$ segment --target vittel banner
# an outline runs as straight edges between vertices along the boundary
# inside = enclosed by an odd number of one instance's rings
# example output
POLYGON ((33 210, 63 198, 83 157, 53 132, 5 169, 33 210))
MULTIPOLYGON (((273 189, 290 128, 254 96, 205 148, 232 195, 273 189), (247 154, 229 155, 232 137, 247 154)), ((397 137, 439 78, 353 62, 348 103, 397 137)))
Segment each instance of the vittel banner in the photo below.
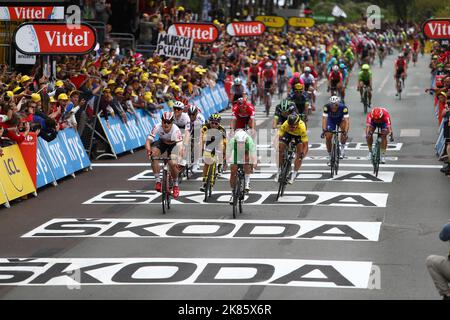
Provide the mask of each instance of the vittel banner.
POLYGON ((65 23, 24 23, 17 28, 14 35, 14 40, 17 50, 24 54, 36 55, 43 54, 51 55, 52 54, 85 54, 91 52, 97 43, 96 38, 96 32, 90 25, 83 23, 78 27, 72 26, 65 23))
POLYGON ((0 21, 11 21, 34 20, 64 20, 64 7, 60 6, 15 6, 9 7, 0 6, 0 21))
POLYGON ((194 39, 194 43, 212 43, 218 38, 219 32, 217 28, 214 24, 208 23, 176 23, 171 25, 168 30, 168 34, 180 36, 194 39))
POLYGON ((259 36, 263 34, 265 30, 265 24, 259 21, 248 21, 246 22, 235 22, 228 24, 226 29, 227 33, 231 36, 237 36, 241 37, 252 36, 259 36))
POLYGON ((422 29, 425 36, 429 39, 450 39, 450 19, 448 18, 443 18, 441 19, 432 19, 428 20, 423 24, 423 28, 422 29))

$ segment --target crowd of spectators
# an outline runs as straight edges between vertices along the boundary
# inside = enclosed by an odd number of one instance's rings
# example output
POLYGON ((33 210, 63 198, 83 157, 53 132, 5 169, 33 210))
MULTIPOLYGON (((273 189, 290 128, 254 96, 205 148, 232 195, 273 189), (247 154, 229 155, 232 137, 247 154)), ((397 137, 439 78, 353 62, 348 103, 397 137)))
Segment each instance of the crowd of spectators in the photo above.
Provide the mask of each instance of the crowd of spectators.
POLYGON ((433 44, 431 55, 431 60, 429 65, 431 72, 431 89, 427 89, 426 91, 434 95, 434 100, 435 112, 438 126, 443 125, 444 135, 446 146, 440 160, 444 160, 445 164, 441 170, 444 174, 450 177, 450 50, 437 42, 433 44))

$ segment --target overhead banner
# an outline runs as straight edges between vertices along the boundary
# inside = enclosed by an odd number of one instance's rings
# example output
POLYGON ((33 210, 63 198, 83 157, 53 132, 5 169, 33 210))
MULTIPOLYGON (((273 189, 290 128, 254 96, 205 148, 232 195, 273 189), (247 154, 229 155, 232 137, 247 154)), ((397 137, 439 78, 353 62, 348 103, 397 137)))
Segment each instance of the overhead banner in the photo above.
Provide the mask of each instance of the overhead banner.
POLYGON ((185 59, 190 60, 192 55, 192 50, 194 42, 192 38, 187 38, 182 36, 167 34, 159 33, 158 37, 158 41, 156 50, 156 54, 160 56, 165 56, 180 59, 185 59))
POLYGON ((20 25, 16 30, 13 38, 17 50, 24 54, 33 55, 49 55, 72 54, 72 55, 87 54, 93 50, 97 42, 95 29, 88 24, 82 22, 79 28, 73 28, 65 23, 43 23, 28 22, 20 25))
POLYGON ((432 19, 428 20, 423 24, 422 29, 423 33, 428 39, 439 40, 443 40, 450 39, 450 19, 448 18, 439 18, 435 19, 432 19))
POLYGON ((258 16, 254 19, 257 21, 259 21, 263 23, 266 27, 277 28, 281 28, 285 26, 286 22, 284 18, 283 17, 275 16, 258 16))
POLYGON ((313 27, 315 23, 314 19, 309 18, 295 17, 290 17, 288 20, 288 25, 292 27, 313 27))
POLYGON ((19 148, 18 145, 14 145, 3 148, 4 155, 0 158, 1 163, 0 168, 0 180, 7 198, 10 201, 32 193, 36 191, 32 180, 26 166, 19 148))
POLYGON ((226 32, 227 30, 228 35, 233 36, 243 37, 252 36, 259 36, 263 34, 265 30, 265 24, 259 21, 245 21, 243 22, 233 22, 227 25, 226 32))
POLYGON ((11 21, 34 20, 62 20, 65 18, 64 11, 64 7, 60 6, 13 6, 9 7, 0 6, 0 21, 11 21))
POLYGON ((210 23, 175 23, 169 27, 167 33, 171 35, 175 35, 194 39, 194 43, 210 43, 214 42, 218 38, 219 32, 218 28, 214 24, 210 23))

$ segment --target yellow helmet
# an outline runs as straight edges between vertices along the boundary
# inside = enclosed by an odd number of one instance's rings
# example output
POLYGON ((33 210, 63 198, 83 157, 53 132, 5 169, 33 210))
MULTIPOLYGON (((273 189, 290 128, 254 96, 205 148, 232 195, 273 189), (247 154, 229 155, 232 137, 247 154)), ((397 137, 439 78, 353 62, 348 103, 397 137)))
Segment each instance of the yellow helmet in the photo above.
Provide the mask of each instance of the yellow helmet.
POLYGON ((31 96, 31 98, 33 102, 37 102, 41 101, 41 96, 37 93, 33 93, 31 96))
POLYGON ((296 83, 294 86, 295 90, 302 90, 303 88, 303 84, 301 83, 296 83))
POLYGON ((68 100, 68 98, 67 94, 63 93, 61 93, 60 95, 59 93, 58 100, 68 100))
POLYGON ((27 75, 25 75, 21 77, 20 82, 21 83, 31 80, 31 78, 27 75))

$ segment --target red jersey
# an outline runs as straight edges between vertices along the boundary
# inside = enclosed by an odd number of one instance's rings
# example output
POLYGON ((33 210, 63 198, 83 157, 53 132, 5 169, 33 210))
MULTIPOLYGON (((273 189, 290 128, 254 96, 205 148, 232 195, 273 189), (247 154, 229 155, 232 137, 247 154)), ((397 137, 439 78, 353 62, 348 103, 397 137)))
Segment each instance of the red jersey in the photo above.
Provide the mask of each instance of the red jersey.
POLYGON ((274 69, 268 69, 270 70, 264 69, 261 73, 264 80, 269 80, 273 81, 275 77, 276 74, 274 69))
POLYGON ((413 50, 416 51, 417 51, 419 47, 419 43, 416 39, 413 43, 413 50))
POLYGON ((366 120, 366 124, 367 126, 371 126, 373 124, 384 124, 387 126, 391 126, 391 121, 389 112, 385 108, 381 108, 383 114, 382 118, 378 121, 374 121, 372 118, 371 112, 367 114, 366 120))
POLYGON ((343 81, 343 77, 341 72, 340 71, 336 72, 335 71, 331 71, 328 78, 329 81, 343 81))
POLYGON ((236 120, 236 128, 234 129, 245 129, 246 124, 247 124, 250 119, 254 118, 255 114, 255 110, 253 105, 250 103, 246 101, 244 101, 244 106, 242 107, 238 105, 240 104, 234 104, 232 110, 232 114, 233 116, 236 120))
POLYGON ((258 76, 258 75, 260 72, 260 68, 257 66, 252 66, 248 68, 248 73, 249 75, 258 76))
POLYGON ((395 63, 394 64, 394 65, 396 69, 401 68, 403 68, 403 70, 406 70, 407 66, 406 59, 396 59, 395 63))

